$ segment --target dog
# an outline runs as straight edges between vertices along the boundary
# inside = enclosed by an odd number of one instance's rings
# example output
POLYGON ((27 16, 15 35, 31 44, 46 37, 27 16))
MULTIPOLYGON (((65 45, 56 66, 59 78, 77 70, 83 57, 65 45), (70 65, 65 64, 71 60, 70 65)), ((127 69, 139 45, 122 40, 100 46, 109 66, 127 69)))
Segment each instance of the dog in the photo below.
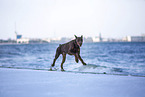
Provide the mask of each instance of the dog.
POLYGON ((75 34, 74 37, 75 35, 75 39, 71 41, 64 44, 60 44, 56 51, 55 57, 51 66, 50 70, 52 70, 52 67, 56 66, 55 65, 55 63, 60 54, 62 54, 63 57, 61 65, 61 71, 64 71, 63 66, 64 63, 66 58, 66 54, 73 55, 75 56, 75 60, 77 64, 79 61, 80 60, 81 61, 83 65, 87 65, 86 64, 83 60, 80 55, 80 47, 82 46, 83 40, 83 36, 79 37, 78 38, 75 34))

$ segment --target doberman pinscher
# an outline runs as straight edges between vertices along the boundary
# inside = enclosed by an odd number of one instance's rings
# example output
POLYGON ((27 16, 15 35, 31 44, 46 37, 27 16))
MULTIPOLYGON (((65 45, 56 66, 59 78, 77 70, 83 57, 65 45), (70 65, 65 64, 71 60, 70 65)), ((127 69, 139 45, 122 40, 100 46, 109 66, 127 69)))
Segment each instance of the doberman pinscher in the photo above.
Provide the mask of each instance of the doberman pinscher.
MULTIPOLYGON (((78 38, 75 34, 75 38, 77 38, 69 42, 64 44, 60 44, 56 51, 55 57, 53 61, 53 65, 52 63, 51 67, 54 67, 55 63, 55 62, 61 53, 63 57, 63 59, 61 65, 61 70, 64 71, 63 67, 63 63, 64 63, 66 58, 66 54, 73 55, 75 56, 75 60, 78 64, 79 59, 81 61, 83 65, 87 65, 86 64, 83 60, 80 55, 80 48, 83 42, 83 36, 79 37, 78 38)), ((53 69, 51 68, 50 68, 51 70, 53 69)))

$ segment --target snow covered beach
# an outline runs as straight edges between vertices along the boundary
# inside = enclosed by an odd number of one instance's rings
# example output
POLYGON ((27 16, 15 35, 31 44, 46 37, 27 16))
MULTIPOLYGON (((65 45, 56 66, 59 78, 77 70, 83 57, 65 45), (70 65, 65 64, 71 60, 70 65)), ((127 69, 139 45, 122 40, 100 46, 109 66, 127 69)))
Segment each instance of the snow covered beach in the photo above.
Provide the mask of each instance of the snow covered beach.
POLYGON ((145 97, 145 92, 144 94, 145 88, 145 77, 124 76, 113 75, 97 74, 88 74, 74 73, 62 72, 52 71, 34 70, 18 69, 0 68, 0 97, 145 97))

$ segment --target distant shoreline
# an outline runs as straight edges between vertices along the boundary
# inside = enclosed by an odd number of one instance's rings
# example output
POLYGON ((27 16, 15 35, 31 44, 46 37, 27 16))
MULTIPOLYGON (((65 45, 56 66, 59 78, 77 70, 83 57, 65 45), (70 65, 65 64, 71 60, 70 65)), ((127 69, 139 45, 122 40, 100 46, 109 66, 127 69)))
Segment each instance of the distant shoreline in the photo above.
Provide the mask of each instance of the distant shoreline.
MULTIPOLYGON (((63 44, 61 43, 53 42, 50 42, 46 43, 0 43, 0 45, 18 45, 31 44, 63 44)), ((85 43, 89 43, 87 44, 92 43, 145 43, 145 42, 83 42, 85 43)))

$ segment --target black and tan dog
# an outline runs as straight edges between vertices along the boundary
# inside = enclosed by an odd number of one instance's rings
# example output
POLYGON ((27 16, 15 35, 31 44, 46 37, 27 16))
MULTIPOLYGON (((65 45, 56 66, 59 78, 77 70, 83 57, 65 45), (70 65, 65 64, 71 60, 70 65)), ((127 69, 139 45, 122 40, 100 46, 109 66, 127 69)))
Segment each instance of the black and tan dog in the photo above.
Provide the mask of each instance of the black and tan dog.
POLYGON ((66 58, 66 54, 73 55, 75 56, 75 60, 78 64, 79 59, 81 61, 83 65, 87 65, 86 64, 83 60, 80 55, 80 48, 83 42, 83 36, 79 37, 78 38, 75 34, 75 37, 76 39, 64 44, 59 45, 59 46, 56 51, 55 57, 53 61, 53 64, 52 64, 50 69, 52 70, 52 66, 53 68, 55 64, 55 60, 56 61, 60 54, 62 54, 63 58, 61 65, 61 70, 64 71, 63 67, 63 63, 64 63, 66 58))

